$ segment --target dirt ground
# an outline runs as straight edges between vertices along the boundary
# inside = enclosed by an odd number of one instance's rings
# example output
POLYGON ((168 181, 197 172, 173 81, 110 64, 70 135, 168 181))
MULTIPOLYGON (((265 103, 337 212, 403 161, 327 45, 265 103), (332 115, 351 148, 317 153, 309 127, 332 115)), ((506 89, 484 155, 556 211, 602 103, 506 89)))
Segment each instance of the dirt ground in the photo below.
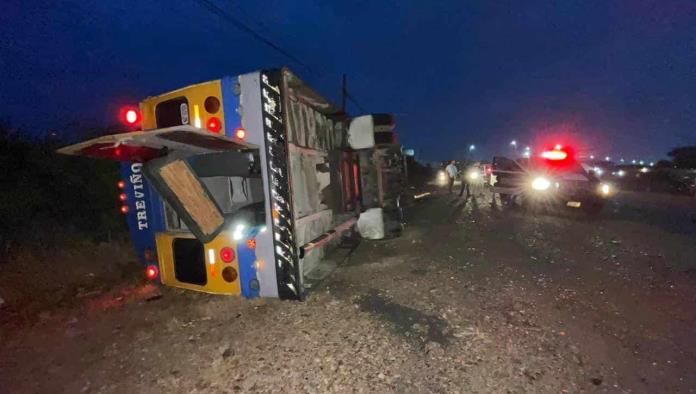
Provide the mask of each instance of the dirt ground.
POLYGON ((84 298, 80 306, 53 311, 30 324, 3 324, 0 330, 0 393, 82 393, 371 392, 551 393, 600 392, 696 392, 696 200, 653 194, 622 193, 596 218, 571 212, 534 214, 493 204, 485 192, 468 201, 439 192, 413 206, 409 225, 401 238, 363 243, 304 303, 219 297, 158 287, 121 285, 112 291, 84 298))

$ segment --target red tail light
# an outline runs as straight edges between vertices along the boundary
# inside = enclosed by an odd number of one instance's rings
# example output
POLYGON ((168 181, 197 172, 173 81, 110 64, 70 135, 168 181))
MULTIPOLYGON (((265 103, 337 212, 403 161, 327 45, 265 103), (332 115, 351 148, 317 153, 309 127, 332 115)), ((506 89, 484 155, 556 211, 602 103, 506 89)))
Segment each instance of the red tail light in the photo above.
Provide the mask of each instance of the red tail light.
POLYGON ((119 200, 122 201, 126 201, 127 197, 128 196, 124 193, 121 193, 119 196, 119 200))
POLYGON ((216 117, 210 117, 208 121, 206 126, 208 130, 212 132, 216 132, 216 133, 220 131, 222 127, 221 121, 216 117))
POLYGON ((236 129, 234 134, 235 138, 242 140, 244 140, 246 137, 246 130, 242 128, 237 128, 239 129, 236 129))
POLYGON ((126 185, 125 182, 126 181, 121 180, 119 182, 118 180, 117 187, 120 189, 124 189, 126 185))
POLYGON ((134 126, 139 124, 141 119, 141 115, 139 111, 135 108, 131 107, 125 107, 121 109, 121 119, 126 125, 130 126, 134 126))
POLYGON ((127 205, 123 205, 122 207, 121 205, 120 211, 121 213, 126 214, 129 212, 129 207, 127 205))
POLYGON ((159 273, 157 266, 153 265, 149 265, 146 269, 146 275, 149 280, 153 280, 156 279, 159 273))
POLYGON ((220 252, 220 258, 226 263, 230 263, 235 257, 235 253, 233 249, 229 247, 223 247, 220 252))
POLYGON ((545 151, 541 153, 541 157, 548 160, 564 160, 568 157, 568 153, 565 151, 557 149, 553 149, 555 150, 545 151))

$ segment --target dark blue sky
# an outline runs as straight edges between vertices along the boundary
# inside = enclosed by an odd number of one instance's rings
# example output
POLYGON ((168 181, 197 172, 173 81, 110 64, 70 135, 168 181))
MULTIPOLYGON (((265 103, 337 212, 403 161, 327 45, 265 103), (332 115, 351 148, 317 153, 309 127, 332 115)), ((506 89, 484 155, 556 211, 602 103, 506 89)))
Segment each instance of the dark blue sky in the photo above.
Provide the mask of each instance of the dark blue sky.
POLYGON ((286 65, 332 100, 339 102, 340 73, 348 73, 350 90, 363 107, 372 112, 392 112, 398 114, 398 129, 405 144, 422 150, 425 159, 444 159, 474 142, 482 153, 504 150, 512 137, 524 144, 546 133, 571 132, 596 154, 631 157, 661 157, 673 146, 696 143, 696 2, 692 1, 480 1, 282 1, 212 0, 308 64, 310 70, 293 62, 211 13, 194 0, 127 1, 123 0, 37 1, 4 0, 0 22, 0 117, 9 118, 13 125, 39 132, 74 121, 111 124, 120 105, 190 84, 267 67, 286 65))

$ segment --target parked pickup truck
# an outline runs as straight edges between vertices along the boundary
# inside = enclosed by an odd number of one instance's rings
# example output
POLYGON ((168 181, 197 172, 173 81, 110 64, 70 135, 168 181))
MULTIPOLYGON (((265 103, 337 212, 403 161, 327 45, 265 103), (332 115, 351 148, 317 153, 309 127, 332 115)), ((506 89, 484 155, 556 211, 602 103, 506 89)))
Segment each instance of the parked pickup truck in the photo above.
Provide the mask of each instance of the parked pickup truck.
POLYGON ((582 209, 590 213, 597 213, 602 209, 607 199, 613 195, 615 191, 613 185, 600 181, 592 169, 576 160, 573 150, 557 145, 552 149, 544 150, 540 155, 530 158, 515 160, 500 156, 494 157, 490 182, 493 192, 498 194, 503 204, 519 204, 532 209, 560 207, 566 207, 582 209))

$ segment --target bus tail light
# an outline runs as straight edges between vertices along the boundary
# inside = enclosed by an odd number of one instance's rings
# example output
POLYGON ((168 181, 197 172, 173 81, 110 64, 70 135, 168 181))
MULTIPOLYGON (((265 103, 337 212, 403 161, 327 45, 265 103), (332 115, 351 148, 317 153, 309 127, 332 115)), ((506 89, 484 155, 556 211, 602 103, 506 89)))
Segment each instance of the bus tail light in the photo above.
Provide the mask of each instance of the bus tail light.
POLYGON ((216 117, 212 117, 208 119, 206 126, 209 131, 217 133, 222 129, 222 125, 220 120, 216 117))
POLYGON ((139 124, 141 119, 141 115, 138 109, 131 107, 125 107, 121 109, 121 119, 123 123, 129 126, 135 126, 139 124))
POLYGON ((129 207, 126 205, 124 205, 120 207, 120 212, 123 214, 127 214, 129 211, 129 207))
POLYGON ((149 265, 146 269, 146 276, 149 280, 153 280, 156 279, 159 273, 157 266, 153 265, 149 265))
POLYGON ((237 279, 238 275, 237 271, 231 266, 226 266, 222 271, 222 276, 225 281, 230 283, 235 281, 237 279))
POLYGON ((220 257, 223 262, 228 263, 232 262, 233 261, 235 257, 235 253, 233 249, 229 247, 223 247, 220 252, 220 257))
POLYGON ((217 113, 219 110, 221 105, 220 101, 217 97, 211 96, 210 96, 205 99, 204 104, 205 111, 211 114, 217 113))

